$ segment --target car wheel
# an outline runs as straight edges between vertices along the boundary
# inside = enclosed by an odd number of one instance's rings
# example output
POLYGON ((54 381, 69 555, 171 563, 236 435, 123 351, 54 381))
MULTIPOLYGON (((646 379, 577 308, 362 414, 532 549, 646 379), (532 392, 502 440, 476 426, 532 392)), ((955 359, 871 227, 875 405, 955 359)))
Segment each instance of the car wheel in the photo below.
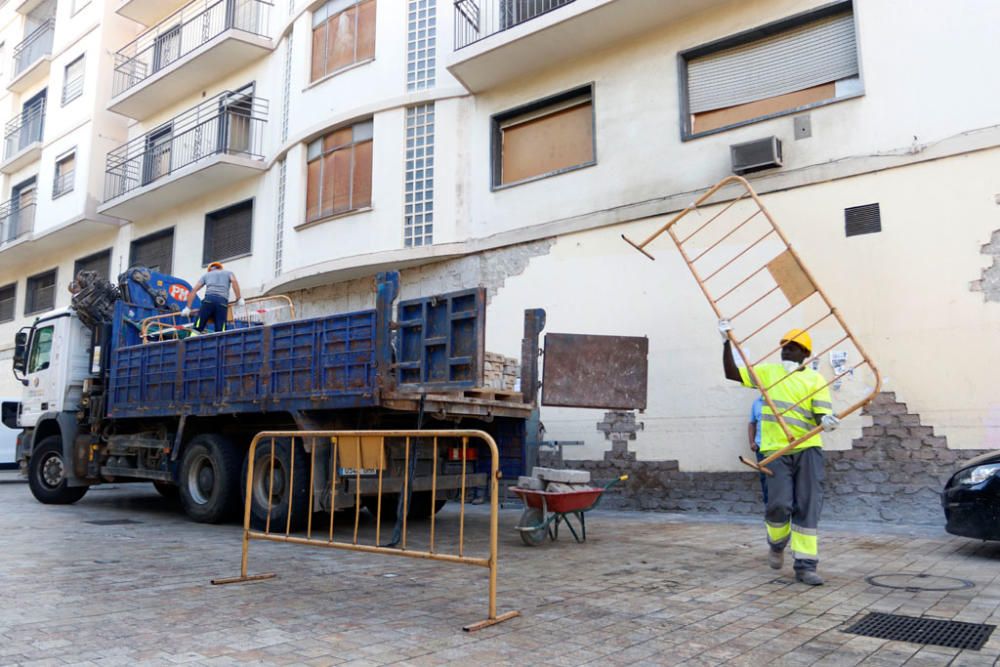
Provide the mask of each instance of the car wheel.
POLYGON ((89 486, 69 487, 66 478, 66 464, 63 458, 62 441, 60 435, 52 435, 43 439, 32 454, 29 463, 29 485, 32 493, 37 500, 45 504, 71 504, 81 499, 86 493, 89 486))
POLYGON ((240 497, 238 489, 241 454, 237 452, 229 440, 217 434, 203 434, 195 437, 185 448, 182 461, 179 487, 181 502, 186 514, 195 521, 206 523, 218 523, 233 515, 240 497))

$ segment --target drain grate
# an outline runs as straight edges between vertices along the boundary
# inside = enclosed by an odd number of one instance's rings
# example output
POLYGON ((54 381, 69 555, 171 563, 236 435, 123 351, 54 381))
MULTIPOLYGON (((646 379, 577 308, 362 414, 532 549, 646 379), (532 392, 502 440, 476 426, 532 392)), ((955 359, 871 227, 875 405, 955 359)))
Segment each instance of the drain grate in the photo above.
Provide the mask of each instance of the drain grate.
POLYGON ((136 524, 141 524, 142 522, 129 519, 112 519, 108 520, 95 520, 85 521, 84 523, 95 525, 104 526, 136 524))
POLYGON ((870 613, 844 632, 889 640, 934 645, 962 649, 980 650, 986 642, 996 626, 937 619, 914 617, 882 613, 870 613))

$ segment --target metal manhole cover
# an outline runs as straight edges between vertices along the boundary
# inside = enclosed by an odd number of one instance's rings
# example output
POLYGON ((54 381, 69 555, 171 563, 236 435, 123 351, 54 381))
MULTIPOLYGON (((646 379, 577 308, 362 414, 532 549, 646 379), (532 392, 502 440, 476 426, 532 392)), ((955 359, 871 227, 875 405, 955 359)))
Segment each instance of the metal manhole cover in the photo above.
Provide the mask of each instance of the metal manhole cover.
POLYGON ((874 612, 867 615, 844 632, 889 640, 941 646, 960 649, 980 650, 989 638, 996 626, 937 619, 914 617, 874 612))
POLYGON ((107 520, 95 520, 85 521, 84 523, 95 525, 104 526, 136 524, 141 524, 142 522, 129 519, 111 519, 107 520))
POLYGON ((894 589, 904 590, 909 592, 922 591, 948 591, 968 589, 974 587, 974 583, 967 580, 951 577, 926 574, 917 574, 899 573, 897 574, 880 574, 866 577, 865 581, 871 585, 894 589))

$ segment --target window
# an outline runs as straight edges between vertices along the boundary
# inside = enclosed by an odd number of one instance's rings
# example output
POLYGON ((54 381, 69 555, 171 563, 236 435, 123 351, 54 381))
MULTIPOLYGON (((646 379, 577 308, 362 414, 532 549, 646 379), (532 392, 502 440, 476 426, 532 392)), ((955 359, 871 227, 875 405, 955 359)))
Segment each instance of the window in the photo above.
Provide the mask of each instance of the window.
POLYGON ((95 271, 99 275, 110 280, 111 266, 111 248, 77 260, 74 265, 74 278, 82 271, 95 271))
POLYGON ((15 314, 16 290, 16 282, 5 286, 0 287, 0 322, 13 321, 15 314))
POLYGON ((205 215, 205 224, 203 254, 203 266, 213 261, 220 261, 248 255, 252 253, 252 234, 253 200, 248 200, 205 215))
POLYGON ((131 243, 129 266, 145 266, 151 270, 166 274, 170 274, 172 267, 173 239, 173 228, 164 231, 155 233, 136 240, 131 243))
POLYGON ((321 78, 353 64, 373 59, 375 54, 375 24, 376 4, 375 0, 330 0, 313 14, 312 56, 311 81, 315 81, 321 78))
POLYGON ((45 370, 49 367, 50 362, 54 329, 54 325, 49 325, 38 329, 34 332, 27 372, 30 374, 45 370))
POLYGON ((73 0, 71 13, 75 14, 85 7, 90 4, 91 0, 73 0))
POLYGON ((801 110, 810 107, 862 94, 852 4, 842 2, 814 12, 793 17, 681 53, 683 134, 687 138, 801 110))
POLYGON ((62 96, 62 104, 64 106, 73 100, 81 96, 83 92, 84 76, 84 56, 81 56, 74 60, 65 67, 62 96))
POLYGON ((57 159, 55 166, 55 171, 53 185, 53 199, 70 192, 74 189, 75 163, 75 151, 67 154, 57 159))
POLYGON ((592 86, 588 86, 493 116, 493 186, 496 187, 551 175, 594 164, 596 159, 592 86))
POLYGON ((52 309, 55 303, 55 288, 57 271, 54 269, 45 273, 30 277, 27 280, 25 315, 36 313, 52 309))
POLYGON ((373 122, 367 121, 333 131, 324 137, 314 141, 308 145, 307 184, 307 222, 371 205, 372 177, 373 122))

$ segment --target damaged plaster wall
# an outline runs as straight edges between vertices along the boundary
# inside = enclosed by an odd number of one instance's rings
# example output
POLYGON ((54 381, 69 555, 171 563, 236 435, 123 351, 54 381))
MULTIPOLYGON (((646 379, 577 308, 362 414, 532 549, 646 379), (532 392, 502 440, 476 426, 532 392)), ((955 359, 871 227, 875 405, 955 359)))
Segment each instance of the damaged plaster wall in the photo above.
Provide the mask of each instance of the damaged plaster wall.
MULTIPOLYGON (((556 240, 551 238, 523 244, 515 245, 401 271, 400 282, 400 298, 405 299, 483 286, 487 288, 487 303, 495 296, 508 278, 521 274, 526 270, 532 258, 548 254, 556 240)), ((335 312, 347 312, 375 307, 374 277, 367 277, 288 293, 301 317, 315 317, 335 312)))
POLYGON ((982 254, 992 257, 992 264, 988 267, 984 268, 982 272, 982 278, 972 282, 970 289, 974 291, 983 292, 984 300, 988 301, 1000 302, 1000 230, 996 230, 992 234, 990 242, 983 245, 981 250, 982 254))

